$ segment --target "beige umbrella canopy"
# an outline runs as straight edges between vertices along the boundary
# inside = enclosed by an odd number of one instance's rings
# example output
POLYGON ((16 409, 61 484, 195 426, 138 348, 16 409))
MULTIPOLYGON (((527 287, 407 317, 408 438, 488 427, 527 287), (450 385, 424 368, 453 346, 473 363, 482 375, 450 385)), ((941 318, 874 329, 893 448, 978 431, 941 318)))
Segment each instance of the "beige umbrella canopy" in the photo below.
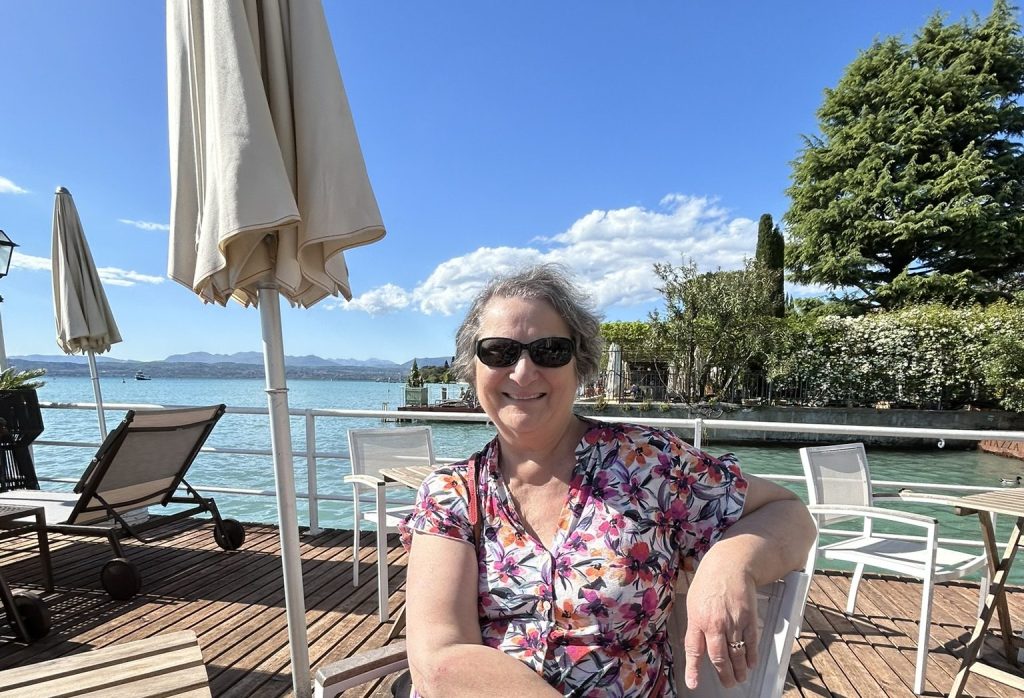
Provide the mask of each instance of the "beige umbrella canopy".
POLYGON ((67 354, 87 353, 96 402, 101 435, 106 438, 106 426, 95 358, 95 354, 109 351, 112 345, 122 341, 91 254, 75 204, 69 191, 63 187, 56 189, 52 230, 52 273, 54 308, 58 346, 67 354))
POLYGON ((309 665, 300 561, 279 294, 305 308, 332 294, 352 298, 343 250, 379 240, 386 234, 369 181, 321 5, 315 0, 263 0, 259 2, 204 2, 200 0, 167 0, 169 118, 172 201, 168 275, 195 291, 204 301, 225 304, 231 296, 244 305, 258 305, 261 316, 294 692, 296 696, 310 696, 309 665))
POLYGON ((168 3, 168 55, 172 200, 169 275, 209 301, 224 304, 230 296, 246 305, 255 304, 259 285, 270 282, 293 303, 307 308, 330 294, 352 298, 343 250, 379 240, 385 232, 368 177, 320 2, 267 0, 259 2, 203 3, 199 0, 174 0, 168 3))

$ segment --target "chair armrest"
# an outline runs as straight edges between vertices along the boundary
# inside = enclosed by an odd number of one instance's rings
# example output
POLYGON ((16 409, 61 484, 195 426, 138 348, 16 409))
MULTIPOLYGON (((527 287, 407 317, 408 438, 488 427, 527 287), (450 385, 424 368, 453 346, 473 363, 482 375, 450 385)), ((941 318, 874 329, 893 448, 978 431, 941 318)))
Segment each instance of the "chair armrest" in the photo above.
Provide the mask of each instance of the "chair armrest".
POLYGON ((343 482, 354 484, 362 484, 374 487, 384 486, 388 484, 384 479, 365 474, 353 474, 344 476, 343 482))
POLYGON ((882 508, 850 505, 831 505, 815 504, 808 507, 810 513, 849 516, 856 516, 873 519, 879 519, 923 527, 934 527, 937 523, 937 519, 917 513, 905 512, 882 508))
POLYGON ((960 497, 947 495, 923 492, 918 492, 908 489, 901 489, 898 494, 901 501, 909 502, 933 504, 944 504, 957 507, 965 507, 960 497))
POLYGON ((331 698, 348 689, 406 668, 408 664, 405 641, 401 640, 385 646, 363 652, 319 668, 316 673, 314 684, 314 698, 331 698))

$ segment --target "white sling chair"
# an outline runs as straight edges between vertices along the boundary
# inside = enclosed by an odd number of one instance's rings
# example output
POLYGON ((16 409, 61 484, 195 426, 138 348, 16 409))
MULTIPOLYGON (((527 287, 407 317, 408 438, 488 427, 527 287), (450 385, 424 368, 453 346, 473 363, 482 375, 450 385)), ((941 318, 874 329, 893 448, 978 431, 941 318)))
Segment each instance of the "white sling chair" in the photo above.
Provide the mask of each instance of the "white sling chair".
MULTIPOLYGON (((794 640, 799 632, 810 581, 808 574, 802 570, 788 573, 782 580, 758 588, 758 608, 761 630, 758 652, 761 662, 749 673, 747 681, 727 690, 721 686, 706 655, 701 666, 698 690, 689 691, 683 682, 685 663, 682 647, 686 621, 685 583, 681 574, 673 614, 669 622, 669 632, 672 639, 678 696, 694 698, 777 698, 781 695, 789 665, 794 640)), ((405 640, 401 640, 385 646, 364 652, 320 668, 315 675, 314 698, 332 698, 351 688, 405 669, 408 665, 405 640)))
MULTIPOLYGON (((397 524, 414 508, 409 504, 388 505, 386 495, 389 487, 398 487, 410 492, 406 486, 386 482, 379 474, 382 469, 400 467, 434 465, 431 429, 428 425, 379 429, 348 429, 348 441, 352 472, 344 481, 353 485, 355 547, 358 548, 361 519, 373 522, 376 526, 379 617, 382 623, 388 620, 388 595, 387 533, 397 531, 397 524), (370 487, 375 494, 375 503, 371 511, 361 512, 359 496, 363 487, 370 487)), ((353 554, 353 586, 359 586, 359 556, 357 548, 353 554)))
MULTIPOLYGON (((938 546, 937 521, 932 517, 875 506, 877 495, 873 494, 866 453, 862 442, 831 446, 801 448, 800 455, 807 481, 810 509, 818 520, 820 528, 839 521, 860 518, 864 520, 864 527, 855 537, 842 539, 838 542, 818 547, 818 551, 825 559, 845 561, 855 564, 846 610, 847 615, 854 612, 858 588, 866 565, 917 578, 923 581, 916 668, 913 689, 919 695, 924 689, 930 630, 931 603, 934 583, 963 578, 979 570, 982 574, 979 609, 984 602, 989 583, 989 574, 984 550, 977 555, 938 546), (924 536, 908 539, 872 532, 873 520, 888 521, 924 529, 924 536)), ((934 504, 934 500, 900 497, 901 502, 921 501, 934 504)))

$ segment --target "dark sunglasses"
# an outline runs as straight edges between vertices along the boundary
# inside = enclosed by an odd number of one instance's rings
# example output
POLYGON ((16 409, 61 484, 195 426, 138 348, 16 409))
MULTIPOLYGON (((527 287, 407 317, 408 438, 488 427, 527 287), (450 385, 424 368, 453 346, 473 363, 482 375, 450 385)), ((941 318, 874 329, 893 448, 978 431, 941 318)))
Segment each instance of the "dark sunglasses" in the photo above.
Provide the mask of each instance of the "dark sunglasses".
POLYGON ((576 345, 572 339, 561 337, 542 338, 526 344, 508 338, 492 337, 478 340, 476 348, 476 356, 484 365, 495 368, 510 367, 518 361, 524 348, 528 353, 532 362, 539 367, 554 368, 565 366, 573 359, 576 345))

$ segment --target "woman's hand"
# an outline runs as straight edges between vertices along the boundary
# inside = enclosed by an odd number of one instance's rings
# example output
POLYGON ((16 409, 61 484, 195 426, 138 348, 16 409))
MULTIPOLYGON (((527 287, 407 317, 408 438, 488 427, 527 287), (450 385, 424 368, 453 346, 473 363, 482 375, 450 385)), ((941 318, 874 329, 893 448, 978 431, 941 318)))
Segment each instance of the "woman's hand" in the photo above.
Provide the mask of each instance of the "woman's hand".
POLYGON ((684 645, 686 658, 685 680, 688 688, 696 689, 700 665, 704 654, 708 655, 722 685, 727 688, 746 680, 749 672, 758 662, 757 650, 759 638, 755 577, 719 555, 716 561, 713 547, 694 575, 686 595, 687 621, 684 645))
POLYGON ((699 565, 687 593, 687 628, 685 637, 686 685, 691 688, 696 687, 700 659, 707 652, 723 685, 729 687, 746 679, 748 672, 758 662, 757 649, 759 636, 756 591, 757 587, 779 579, 790 571, 804 567, 817 531, 805 505, 788 489, 749 474, 743 514, 708 551, 699 565))

